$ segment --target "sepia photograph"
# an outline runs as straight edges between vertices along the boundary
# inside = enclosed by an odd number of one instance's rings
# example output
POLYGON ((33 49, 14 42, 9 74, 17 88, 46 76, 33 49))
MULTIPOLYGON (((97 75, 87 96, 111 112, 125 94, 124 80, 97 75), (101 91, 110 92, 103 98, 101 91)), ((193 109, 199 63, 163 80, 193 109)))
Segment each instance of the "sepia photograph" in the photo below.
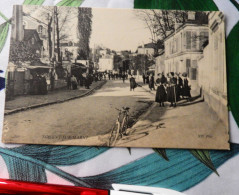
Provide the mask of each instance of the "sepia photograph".
POLYGON ((194 11, 135 9, 118 9, 42 6, 15 5, 13 10, 9 61, 7 70, 6 95, 2 139, 3 143, 93 146, 122 147, 177 148, 212 149, 229 150, 229 134, 227 88, 225 44, 225 15, 219 11, 194 11))

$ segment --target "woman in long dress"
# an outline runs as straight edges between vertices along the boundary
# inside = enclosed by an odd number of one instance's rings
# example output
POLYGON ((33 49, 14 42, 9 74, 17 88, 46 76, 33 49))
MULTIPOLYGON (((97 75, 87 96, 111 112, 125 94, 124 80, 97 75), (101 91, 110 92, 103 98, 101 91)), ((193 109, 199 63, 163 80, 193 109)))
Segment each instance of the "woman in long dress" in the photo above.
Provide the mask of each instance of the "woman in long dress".
POLYGON ((134 92, 134 88, 135 89, 137 84, 136 83, 135 79, 131 74, 130 81, 130 90, 131 92, 133 90, 134 92))
POLYGON ((174 72, 171 72, 169 75, 169 80, 167 84, 167 101, 170 102, 170 107, 176 107, 177 98, 176 97, 176 90, 177 78, 174 77, 174 72))
POLYGON ((188 78, 186 73, 184 73, 182 74, 183 78, 182 80, 183 80, 182 92, 182 96, 185 98, 186 96, 188 102, 189 101, 190 101, 191 96, 191 92, 189 91, 191 91, 191 87, 189 78, 188 78))
POLYGON ((164 107, 164 103, 167 99, 167 95, 166 93, 165 86, 164 86, 166 82, 167 79, 164 76, 164 75, 159 74, 159 78, 156 81, 157 89, 156 93, 155 102, 158 102, 160 107, 162 107, 160 106, 164 107))

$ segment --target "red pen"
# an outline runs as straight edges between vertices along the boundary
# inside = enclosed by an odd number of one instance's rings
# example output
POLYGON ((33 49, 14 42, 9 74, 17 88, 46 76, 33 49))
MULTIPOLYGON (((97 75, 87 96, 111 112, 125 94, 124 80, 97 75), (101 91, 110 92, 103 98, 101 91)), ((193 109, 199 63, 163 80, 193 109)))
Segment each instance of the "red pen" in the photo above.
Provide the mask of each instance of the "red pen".
POLYGON ((0 179, 0 194, 4 194, 9 195, 9 194, 16 195, 27 195, 31 194, 36 195, 183 195, 183 193, 174 190, 163 188, 159 188, 143 186, 128 185, 122 184, 112 184, 112 188, 115 190, 106 190, 89 188, 72 186, 58 185, 38 183, 8 180, 4 179, 0 179))
POLYGON ((95 189, 82 187, 71 186, 59 185, 47 184, 28 182, 17 181, 2 179, 0 179, 0 194, 4 194, 25 195, 31 194, 36 195, 70 195, 74 194, 85 195, 107 195, 109 194, 108 190, 95 189))

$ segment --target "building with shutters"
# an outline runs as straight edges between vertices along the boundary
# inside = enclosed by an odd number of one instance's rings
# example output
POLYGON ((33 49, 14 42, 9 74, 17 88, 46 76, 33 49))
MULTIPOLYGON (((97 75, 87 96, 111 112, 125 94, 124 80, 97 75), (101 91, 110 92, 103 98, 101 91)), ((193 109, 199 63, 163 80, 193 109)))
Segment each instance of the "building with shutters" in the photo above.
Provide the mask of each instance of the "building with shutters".
POLYGON ((186 72, 191 80, 197 80, 198 68, 198 59, 202 56, 203 50, 203 46, 208 40, 208 25, 207 21, 199 24, 196 12, 192 12, 188 21, 183 24, 178 26, 175 31, 167 36, 164 41, 165 51, 165 66, 164 73, 172 72, 181 73, 186 72))

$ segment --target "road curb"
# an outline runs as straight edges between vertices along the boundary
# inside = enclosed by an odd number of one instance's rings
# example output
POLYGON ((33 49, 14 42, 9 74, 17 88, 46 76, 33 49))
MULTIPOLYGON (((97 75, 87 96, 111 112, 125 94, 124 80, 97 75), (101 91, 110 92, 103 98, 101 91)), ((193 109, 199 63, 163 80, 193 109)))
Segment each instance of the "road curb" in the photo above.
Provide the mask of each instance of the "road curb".
POLYGON ((40 104, 33 105, 25 107, 14 109, 15 110, 5 111, 4 113, 5 117, 6 115, 10 115, 18 112, 25 111, 31 109, 42 107, 55 104, 61 103, 72 100, 79 98, 81 98, 87 96, 91 94, 96 90, 101 88, 107 81, 106 80, 104 81, 100 84, 98 85, 94 88, 90 90, 83 94, 72 97, 66 99, 54 101, 40 104))

